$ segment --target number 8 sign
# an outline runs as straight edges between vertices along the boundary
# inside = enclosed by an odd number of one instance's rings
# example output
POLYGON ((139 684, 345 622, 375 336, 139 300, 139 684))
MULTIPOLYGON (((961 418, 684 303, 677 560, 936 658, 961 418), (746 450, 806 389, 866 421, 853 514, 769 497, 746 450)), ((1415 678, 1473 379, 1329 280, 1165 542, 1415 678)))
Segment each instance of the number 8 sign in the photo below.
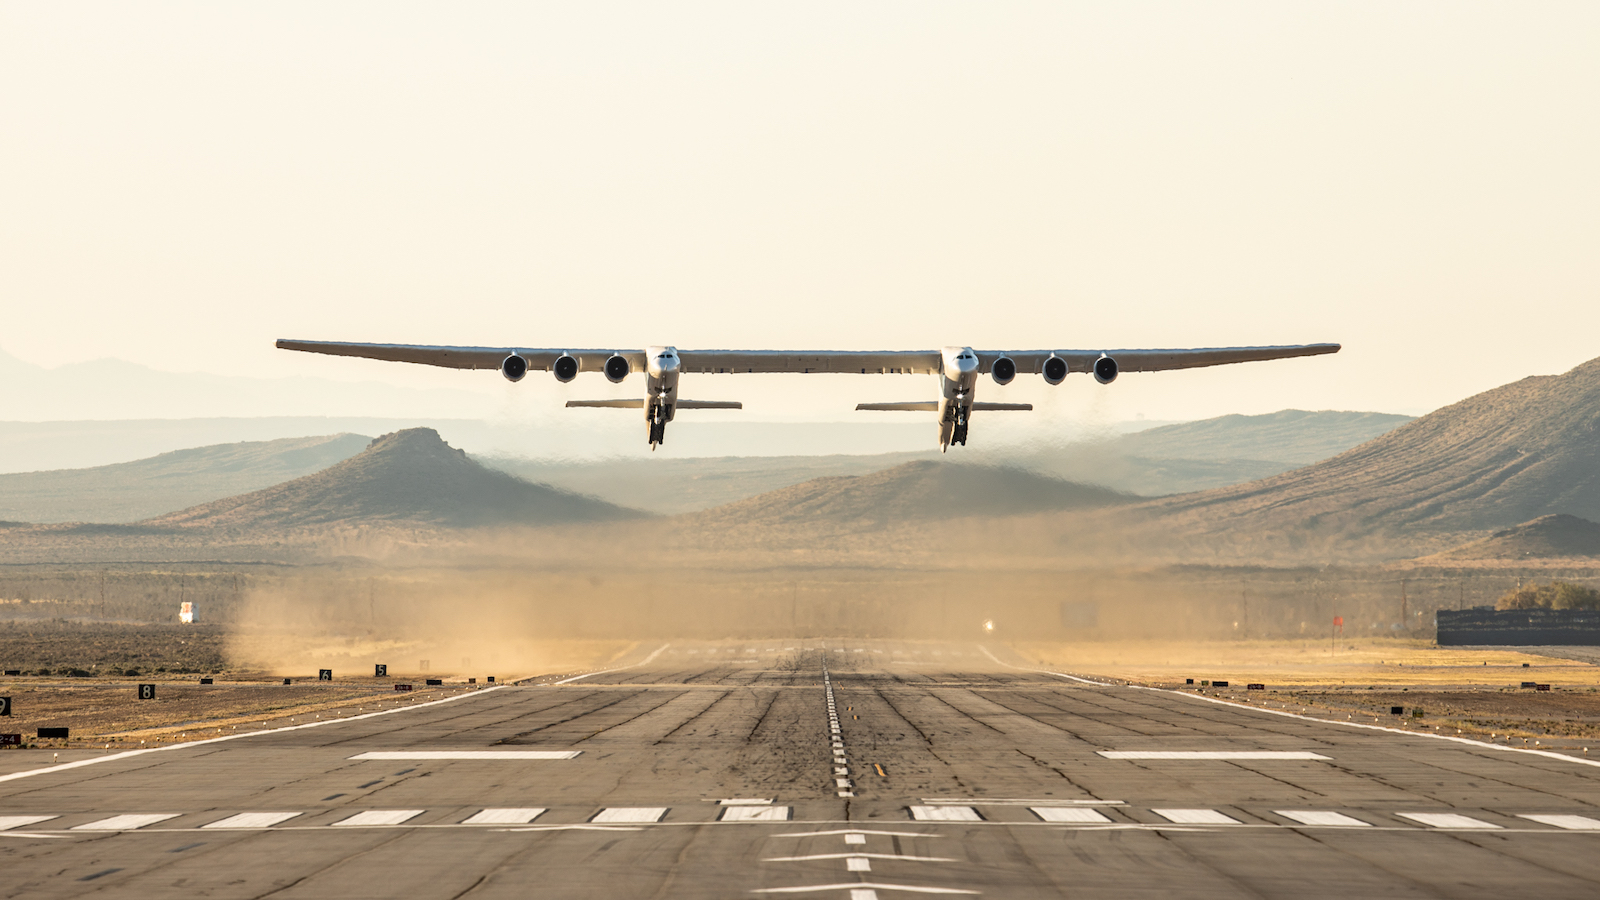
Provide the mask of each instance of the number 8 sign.
POLYGON ((155 690, 156 686, 153 684, 140 684, 138 687, 138 699, 143 700, 151 700, 155 699, 155 690))

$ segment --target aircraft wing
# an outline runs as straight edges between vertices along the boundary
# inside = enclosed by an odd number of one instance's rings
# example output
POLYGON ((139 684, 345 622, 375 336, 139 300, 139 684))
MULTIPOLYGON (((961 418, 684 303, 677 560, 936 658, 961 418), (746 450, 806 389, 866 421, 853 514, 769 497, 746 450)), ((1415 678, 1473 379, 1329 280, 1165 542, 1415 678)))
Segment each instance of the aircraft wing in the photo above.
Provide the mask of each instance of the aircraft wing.
POLYGON ((566 353, 579 360, 579 372, 601 372, 606 359, 615 353, 627 358, 634 371, 643 370, 645 362, 644 351, 533 349, 513 347, 474 347, 307 341, 279 339, 275 345, 281 349, 464 369, 498 369, 503 360, 514 353, 524 357, 533 371, 548 371, 556 359, 566 353))
POLYGON ((1054 355, 1067 361, 1069 372, 1086 373, 1092 371, 1094 361, 1103 355, 1114 357, 1121 372, 1151 372, 1336 353, 1342 348, 1337 342, 1316 344, 1249 347, 1184 349, 1128 349, 1095 351, 1073 350, 1041 350, 1012 352, 978 351, 982 372, 987 373, 994 359, 1004 355, 1015 360, 1019 372, 1036 373, 1042 371, 1045 360, 1054 355))
POLYGON ((681 371, 699 373, 783 373, 938 374, 941 366, 940 351, 783 351, 761 350, 678 350, 681 371))
MULTIPOLYGON (((763 350, 679 350, 681 371, 688 373, 838 373, 867 374, 937 374, 942 370, 941 351, 785 351, 763 350)), ((497 369, 505 358, 514 353, 526 359, 531 370, 548 371, 559 357, 567 353, 579 360, 579 372, 602 372, 605 360, 615 353, 628 359, 635 372, 645 368, 645 350, 598 350, 538 349, 519 347, 477 347, 280 340, 275 345, 282 349, 465 369, 497 369)), ((981 372, 988 373, 994 360, 1004 355, 1016 361, 1019 373, 1039 373, 1047 359, 1054 355, 1067 361, 1069 372, 1087 373, 1101 355, 1113 356, 1122 372, 1158 371, 1336 353, 1340 344, 1309 344, 1284 346, 1176 349, 978 351, 981 372)))

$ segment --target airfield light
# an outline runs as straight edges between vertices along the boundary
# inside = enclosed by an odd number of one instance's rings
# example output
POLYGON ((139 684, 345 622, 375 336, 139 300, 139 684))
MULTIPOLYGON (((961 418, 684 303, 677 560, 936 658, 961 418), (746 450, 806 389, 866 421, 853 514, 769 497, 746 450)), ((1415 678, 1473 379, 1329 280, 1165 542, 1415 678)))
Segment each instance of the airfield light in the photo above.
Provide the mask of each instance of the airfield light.
POLYGON ((986 633, 992 633, 994 629, 994 624, 993 619, 984 621, 984 629, 986 633))

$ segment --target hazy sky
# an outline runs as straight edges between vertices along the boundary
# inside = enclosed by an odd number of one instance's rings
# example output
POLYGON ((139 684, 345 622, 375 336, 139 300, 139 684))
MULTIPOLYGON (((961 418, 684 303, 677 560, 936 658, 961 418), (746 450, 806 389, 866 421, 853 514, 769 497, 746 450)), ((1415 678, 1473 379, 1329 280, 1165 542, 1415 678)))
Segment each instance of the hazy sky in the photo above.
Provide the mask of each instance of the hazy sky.
MULTIPOLYGON (((47 367, 109 355, 172 371, 293 375, 503 392, 499 378, 273 351, 274 337, 555 346, 804 347, 1147 347, 1343 341, 1340 357, 1126 378, 1105 389, 1078 375, 1052 390, 1031 379, 1003 394, 1115 418, 1178 419, 1291 407, 1423 411, 1524 375, 1561 372, 1600 351, 1600 3, 1039 2, 385 3, 0 3, 0 349, 47 367)), ((925 379, 763 378, 685 383, 685 396, 746 399, 753 417, 839 417, 855 400, 931 398, 925 379)), ((614 391, 535 376, 516 388, 531 406, 614 391)))

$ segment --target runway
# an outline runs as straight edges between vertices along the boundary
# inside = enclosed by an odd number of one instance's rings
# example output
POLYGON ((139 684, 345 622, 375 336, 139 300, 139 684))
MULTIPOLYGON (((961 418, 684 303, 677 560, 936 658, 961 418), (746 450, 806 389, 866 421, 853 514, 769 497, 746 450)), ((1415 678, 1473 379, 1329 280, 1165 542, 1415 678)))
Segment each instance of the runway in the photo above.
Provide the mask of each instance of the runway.
MULTIPOLYGON (((627 668, 591 673, 562 673, 377 716, 136 755, 0 781, 0 895, 8 897, 409 898, 888 897, 1591 897, 1600 892, 1600 766, 1411 735, 1356 729, 1134 687, 1088 683, 1033 670, 998 647, 831 640, 790 640, 643 646, 627 668)), ((0 755, 0 774, 31 770, 16 752, 0 755)))

